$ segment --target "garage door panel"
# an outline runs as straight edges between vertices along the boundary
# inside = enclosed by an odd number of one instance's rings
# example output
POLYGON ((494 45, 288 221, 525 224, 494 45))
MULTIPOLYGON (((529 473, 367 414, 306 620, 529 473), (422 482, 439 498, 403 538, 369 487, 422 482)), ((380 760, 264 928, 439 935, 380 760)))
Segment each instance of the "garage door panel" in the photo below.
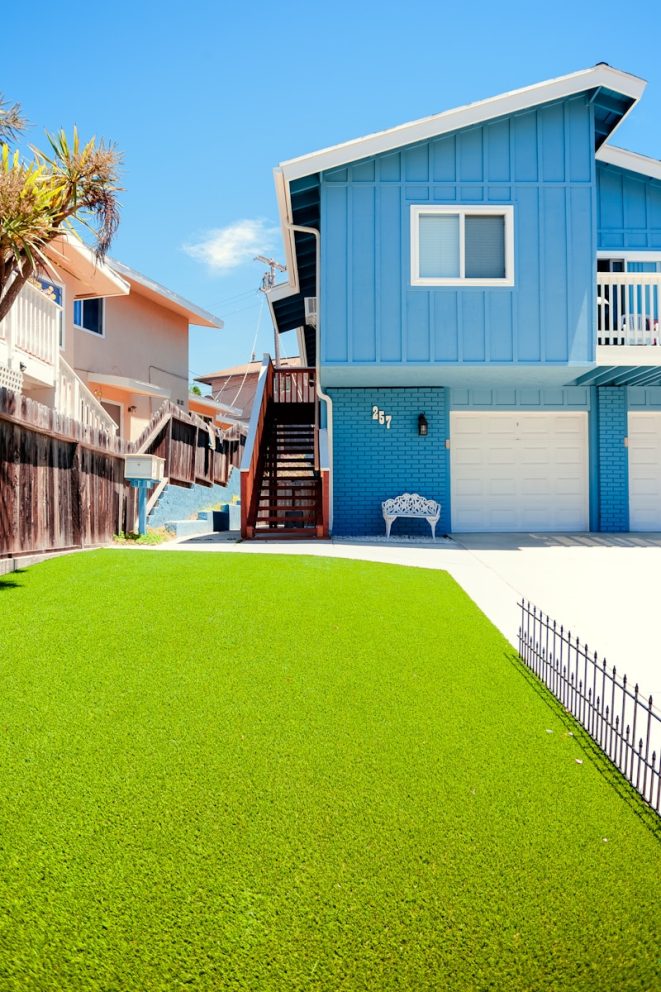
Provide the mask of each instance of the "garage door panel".
POLYGON ((544 448, 532 449, 525 445, 524 442, 518 442, 521 446, 519 457, 512 459, 512 464, 520 464, 532 467, 539 465, 546 465, 549 461, 549 457, 548 453, 544 448))
MULTIPOLYGON (((498 449, 491 449, 487 454, 487 462, 494 466, 506 466, 511 467, 514 463, 512 452, 509 450, 497 448, 498 449)), ((482 458, 480 458, 480 462, 482 462, 482 458)))
POLYGON ((629 501, 630 529, 637 531, 661 531, 661 412, 631 412, 628 416, 629 456, 629 501))
POLYGON ((486 490, 488 494, 512 496, 515 494, 515 487, 513 481, 510 479, 491 479, 487 484, 486 490))
POLYGON ((633 479, 630 484, 630 495, 634 497, 647 497, 652 501, 656 496, 658 491, 656 482, 652 479, 633 479))
POLYGON ((483 483, 477 480, 463 480, 457 484, 457 494, 460 496, 480 496, 483 491, 483 483))
POLYGON ((452 527, 457 531, 521 531, 586 530, 588 526, 587 414, 522 412, 516 413, 481 412, 477 413, 457 412, 451 414, 452 527))

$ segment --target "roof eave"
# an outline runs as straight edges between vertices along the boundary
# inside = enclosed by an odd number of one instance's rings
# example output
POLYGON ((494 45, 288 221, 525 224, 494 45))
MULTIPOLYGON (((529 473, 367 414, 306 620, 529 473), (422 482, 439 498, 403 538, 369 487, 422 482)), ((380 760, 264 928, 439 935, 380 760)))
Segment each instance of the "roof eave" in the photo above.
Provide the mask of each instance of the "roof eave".
MULTIPOLYGON (((583 91, 602 87, 612 89, 632 99, 632 108, 640 98, 646 86, 645 80, 604 64, 599 64, 590 68, 453 109, 320 150, 310 154, 282 162, 274 173, 280 173, 286 184, 298 178, 324 171, 463 128, 476 125, 485 121, 521 111, 540 104, 562 99, 583 91)), ((622 119, 629 113, 630 109, 623 114, 622 119)))
POLYGON ((661 181, 661 161, 635 152, 605 143, 596 153, 596 160, 661 181))
POLYGON ((98 259, 90 248, 74 235, 65 232, 46 245, 45 254, 56 273, 63 273, 69 275, 76 281, 77 287, 74 291, 75 298, 104 297, 124 296, 130 294, 130 285, 104 260, 98 259))
POLYGON ((163 306, 187 318, 189 324, 219 329, 223 329, 224 323, 219 317, 199 307, 160 284, 152 280, 121 262, 109 259, 109 264, 135 288, 138 293, 142 290, 159 298, 163 306))

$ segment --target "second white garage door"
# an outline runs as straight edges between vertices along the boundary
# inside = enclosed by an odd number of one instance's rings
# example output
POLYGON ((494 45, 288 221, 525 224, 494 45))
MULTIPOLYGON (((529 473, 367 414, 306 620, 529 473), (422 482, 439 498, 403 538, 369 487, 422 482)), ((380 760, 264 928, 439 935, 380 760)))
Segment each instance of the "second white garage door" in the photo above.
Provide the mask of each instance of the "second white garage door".
POLYGON ((518 412, 457 412, 451 414, 451 474, 452 530, 458 532, 584 531, 588 530, 589 516, 588 493, 588 435, 587 414, 579 412, 548 413, 518 412))
POLYGON ((661 531, 661 412, 637 412, 628 414, 629 456, 629 466, 630 530, 635 531, 661 531))

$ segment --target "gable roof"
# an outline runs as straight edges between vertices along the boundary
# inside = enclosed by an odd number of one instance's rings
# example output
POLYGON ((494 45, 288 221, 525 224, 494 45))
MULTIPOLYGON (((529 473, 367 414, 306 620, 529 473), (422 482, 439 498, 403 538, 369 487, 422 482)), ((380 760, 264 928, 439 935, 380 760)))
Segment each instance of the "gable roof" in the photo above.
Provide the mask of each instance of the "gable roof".
POLYGON ((187 319, 190 324, 221 329, 225 326, 221 319, 194 304, 158 283, 145 276, 121 262, 108 258, 108 264, 128 282, 132 290, 187 319))
POLYGON ((305 326, 304 298, 316 295, 316 247, 313 234, 292 230, 292 225, 320 229, 320 173, 413 144, 584 92, 591 92, 595 110, 595 148, 599 150, 638 101, 646 86, 645 80, 604 63, 592 67, 442 112, 282 162, 273 172, 287 265, 288 281, 273 288, 267 295, 277 327, 281 332, 305 326))
POLYGON ((444 134, 589 90, 604 89, 628 98, 630 104, 607 131, 612 133, 642 94, 646 85, 645 80, 603 63, 599 63, 593 67, 498 95, 351 140, 302 156, 282 162, 278 168, 289 181, 444 134))

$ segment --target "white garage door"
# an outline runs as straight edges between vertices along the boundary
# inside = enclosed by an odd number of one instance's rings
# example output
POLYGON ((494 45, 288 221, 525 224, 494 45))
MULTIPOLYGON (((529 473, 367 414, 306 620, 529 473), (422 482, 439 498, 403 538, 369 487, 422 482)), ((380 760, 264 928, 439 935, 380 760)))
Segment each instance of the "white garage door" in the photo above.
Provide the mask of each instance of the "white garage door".
POLYGON ((661 531, 661 413, 628 413, 630 527, 631 531, 661 531))
POLYGON ((587 413, 458 412, 451 414, 451 475, 452 529, 457 532, 494 531, 584 531, 589 527, 587 413))

